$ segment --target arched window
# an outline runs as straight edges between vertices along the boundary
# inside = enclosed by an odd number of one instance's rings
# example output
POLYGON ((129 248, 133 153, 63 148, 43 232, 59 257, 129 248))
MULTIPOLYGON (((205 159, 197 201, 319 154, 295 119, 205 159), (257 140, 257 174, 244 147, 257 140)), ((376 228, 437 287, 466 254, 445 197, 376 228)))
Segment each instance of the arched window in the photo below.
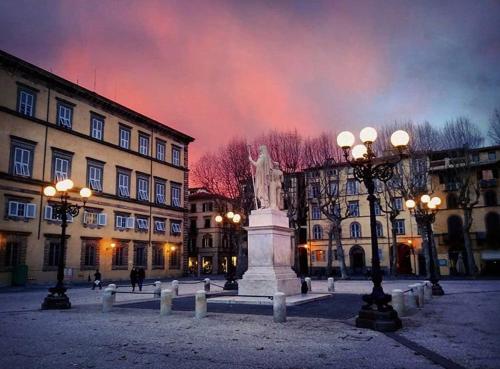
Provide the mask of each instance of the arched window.
POLYGON ((313 228, 313 239, 318 240, 322 239, 323 234, 323 230, 321 226, 319 225, 314 225, 313 228))
POLYGON ((202 239, 202 244, 203 248, 212 247, 213 245, 213 240, 211 235, 209 234, 205 234, 202 239))
POLYGON ((352 222, 350 226, 350 232, 351 238, 355 238, 356 239, 361 237, 361 226, 359 223, 355 222, 352 222))
POLYGON ((451 247, 459 248, 463 248, 463 222, 461 217, 456 215, 452 215, 447 219, 448 231, 448 241, 451 247))
POLYGON ((486 234, 486 238, 488 246, 498 248, 500 247, 500 217, 498 213, 494 212, 490 212, 485 216, 486 234))
POLYGON ((496 206, 497 204, 497 197, 495 191, 489 190, 487 191, 485 191, 483 195, 484 197, 484 202, 485 206, 496 206))
POLYGON ((449 193, 446 198, 447 206, 448 209, 454 209, 458 208, 458 200, 457 195, 453 193, 449 193))
POLYGON ((383 237, 383 228, 382 223, 377 221, 376 224, 376 229, 377 237, 383 237))

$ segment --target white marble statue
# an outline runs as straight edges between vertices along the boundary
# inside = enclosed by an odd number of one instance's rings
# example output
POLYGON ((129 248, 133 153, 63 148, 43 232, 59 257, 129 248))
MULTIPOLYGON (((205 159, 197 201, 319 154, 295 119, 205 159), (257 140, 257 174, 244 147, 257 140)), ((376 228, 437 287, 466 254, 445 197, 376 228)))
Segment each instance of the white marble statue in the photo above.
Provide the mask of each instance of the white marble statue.
POLYGON ((259 157, 255 162, 249 154, 249 160, 255 167, 255 171, 254 186, 255 194, 259 202, 259 209, 269 208, 276 209, 280 209, 282 206, 282 193, 281 195, 283 176, 283 172, 278 167, 277 163, 273 162, 265 145, 261 145, 259 148, 259 157))

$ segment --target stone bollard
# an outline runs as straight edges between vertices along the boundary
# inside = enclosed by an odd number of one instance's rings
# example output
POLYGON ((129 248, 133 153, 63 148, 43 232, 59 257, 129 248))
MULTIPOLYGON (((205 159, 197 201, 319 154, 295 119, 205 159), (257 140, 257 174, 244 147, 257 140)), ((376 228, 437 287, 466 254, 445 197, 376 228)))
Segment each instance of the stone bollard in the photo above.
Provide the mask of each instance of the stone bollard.
POLYGON ((413 290, 410 290, 410 291, 404 294, 404 302, 405 310, 408 311, 412 310, 417 308, 417 300, 416 302, 417 297, 413 290))
POLYGON ((172 290, 168 289, 166 289, 161 291, 160 316, 164 316, 169 315, 172 313, 172 304, 173 294, 172 290))
POLYGON ((424 293, 424 284, 422 283, 418 283, 416 287, 417 287, 417 289, 419 305, 420 308, 423 308, 425 302, 424 293))
POLYGON ((397 312, 399 316, 403 316, 403 315, 405 311, 404 300, 403 291, 399 289, 396 289, 392 290, 392 305, 393 309, 397 312))
POLYGON ((332 292, 331 293, 335 291, 334 280, 334 278, 333 277, 329 277, 328 280, 328 292, 332 292))
POLYGON ((204 281, 204 288, 205 292, 210 292, 210 280, 209 278, 205 278, 204 281))
POLYGON ((173 280, 171 283, 173 294, 174 298, 175 297, 179 295, 179 282, 177 280, 173 280))
POLYGON ((282 323, 286 322, 286 295, 282 292, 277 292, 274 294, 273 303, 273 319, 275 323, 282 323))
POLYGON ((306 283, 308 288, 308 292, 312 292, 311 282, 311 278, 310 277, 306 277, 305 280, 306 283))
POLYGON ((161 296, 161 281, 155 281, 154 284, 155 288, 154 286, 153 294, 154 298, 160 298, 161 296))
POLYGON ((109 312, 112 310, 113 302, 113 298, 114 290, 111 288, 107 287, 104 291, 103 295, 102 296, 102 312, 105 313, 109 312))
POLYGON ((201 290, 196 292, 195 301, 195 318, 200 319, 206 317, 207 311, 207 307, 206 292, 203 290, 201 290))
POLYGON ((116 301, 116 297, 117 293, 116 295, 117 288, 116 284, 110 284, 106 287, 109 288, 111 288, 113 291, 113 295, 112 293, 113 299, 113 303, 117 302, 116 301))
POLYGON ((424 299, 428 301, 432 299, 432 283, 429 281, 425 281, 424 284, 424 299))

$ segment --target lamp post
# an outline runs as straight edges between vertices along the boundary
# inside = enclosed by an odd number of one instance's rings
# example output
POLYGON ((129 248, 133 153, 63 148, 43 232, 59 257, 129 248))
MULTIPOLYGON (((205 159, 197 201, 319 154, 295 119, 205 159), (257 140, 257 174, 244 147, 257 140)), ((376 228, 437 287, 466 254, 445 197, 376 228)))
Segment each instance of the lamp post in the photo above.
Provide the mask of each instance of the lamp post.
POLYGON ((238 290, 238 284, 235 277, 235 273, 236 271, 232 261, 233 253, 233 237, 235 228, 240 224, 241 220, 241 215, 230 211, 223 215, 217 215, 215 218, 216 223, 223 226, 228 224, 229 232, 229 253, 227 257, 226 268, 226 282, 223 288, 225 290, 238 290))
POLYGON ((423 231, 423 235, 425 238, 429 263, 429 270, 430 280, 432 284, 432 294, 440 296, 444 295, 444 291, 439 283, 439 275, 438 270, 439 266, 435 264, 432 231, 432 225, 435 221, 435 216, 441 203, 441 199, 437 196, 431 198, 429 195, 425 194, 418 199, 418 203, 412 199, 408 199, 405 204, 409 210, 415 217, 417 223, 423 231))
POLYGON ((409 141, 409 136, 405 131, 399 130, 393 133, 391 137, 391 143, 397 150, 399 155, 388 160, 378 160, 372 146, 377 137, 377 131, 371 127, 366 127, 360 131, 360 138, 363 143, 353 146, 355 138, 351 132, 345 131, 340 133, 337 138, 337 143, 343 150, 345 159, 353 169, 354 176, 359 182, 363 182, 368 191, 368 197, 370 214, 372 264, 371 272, 373 285, 372 293, 363 296, 364 304, 361 309, 356 320, 356 327, 368 328, 380 331, 394 331, 402 327, 397 313, 390 304, 391 296, 383 291, 376 226, 375 203, 377 199, 375 195, 375 179, 386 182, 392 178, 395 165, 400 162, 403 156, 403 152, 409 141))
MULTIPOLYGON (((71 308, 71 304, 69 298, 66 294, 66 289, 64 285, 65 252, 66 238, 66 231, 68 215, 75 217, 79 214, 81 206, 76 204, 69 203, 69 192, 74 186, 72 179, 66 179, 56 183, 55 187, 53 186, 48 186, 44 188, 44 195, 50 198, 56 196, 60 196, 60 203, 53 205, 53 212, 57 218, 61 220, 61 234, 59 252, 58 257, 57 282, 55 287, 49 288, 49 293, 45 298, 42 304, 42 309, 67 309, 71 308)), ((85 207, 86 202, 93 192, 88 188, 85 187, 80 190, 80 196, 85 207)))

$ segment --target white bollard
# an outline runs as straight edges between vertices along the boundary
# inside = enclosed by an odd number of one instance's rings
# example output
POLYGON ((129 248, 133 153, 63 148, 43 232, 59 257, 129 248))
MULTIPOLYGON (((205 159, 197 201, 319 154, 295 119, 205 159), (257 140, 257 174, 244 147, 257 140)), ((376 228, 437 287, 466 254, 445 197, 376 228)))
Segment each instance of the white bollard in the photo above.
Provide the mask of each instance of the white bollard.
POLYGON ((166 289, 161 291, 160 312, 160 316, 166 316, 171 314, 172 312, 172 304, 173 294, 172 290, 168 289, 166 289))
POLYGON ((312 286, 311 279, 310 277, 306 277, 305 280, 306 283, 308 288, 308 292, 312 292, 312 286))
POLYGON ((422 308, 423 308, 425 302, 424 293, 424 284, 422 283, 418 283, 416 287, 417 287, 418 298, 419 302, 419 307, 422 308))
POLYGON ((107 287, 104 291, 103 295, 102 296, 102 312, 105 313, 109 312, 112 310, 113 302, 113 289, 107 287))
POLYGON ((432 283, 429 281, 425 281, 424 291, 424 295, 425 299, 429 301, 430 300, 432 299, 432 283))
POLYGON ((397 312, 399 316, 403 316, 403 315, 405 311, 404 300, 403 291, 399 289, 396 289, 392 290, 392 305, 393 309, 397 312))
POLYGON ((410 290, 410 291, 404 294, 404 304, 406 311, 409 311, 417 308, 417 300, 416 302, 417 297, 413 290, 410 290))
POLYGON ((195 301, 195 318, 200 319, 206 317, 207 311, 207 305, 206 294, 204 290, 200 290, 196 292, 195 301))
POLYGON ((204 281, 204 288, 205 292, 210 292, 210 280, 209 278, 205 278, 204 281))
POLYGON ((334 292, 335 290, 334 282, 334 278, 333 277, 329 277, 328 280, 328 292, 334 292))
POLYGON ((154 288, 153 293, 154 298, 160 298, 161 296, 161 281, 155 281, 154 284, 154 288))
POLYGON ((422 308, 423 306, 423 290, 420 284, 418 283, 410 285, 409 285, 415 297, 417 307, 422 308), (421 294, 420 290, 422 290, 422 294, 421 294))
POLYGON ((179 281, 175 280, 174 279, 171 283, 173 294, 174 298, 175 297, 179 295, 179 281))
POLYGON ((117 293, 116 295, 117 288, 116 284, 110 284, 106 287, 109 288, 111 288, 113 291, 112 298, 113 296, 113 303, 117 302, 116 301, 116 297, 117 293))
POLYGON ((284 293, 280 292, 276 292, 274 295, 273 302, 273 319, 275 323, 282 323, 286 322, 286 296, 284 293))

